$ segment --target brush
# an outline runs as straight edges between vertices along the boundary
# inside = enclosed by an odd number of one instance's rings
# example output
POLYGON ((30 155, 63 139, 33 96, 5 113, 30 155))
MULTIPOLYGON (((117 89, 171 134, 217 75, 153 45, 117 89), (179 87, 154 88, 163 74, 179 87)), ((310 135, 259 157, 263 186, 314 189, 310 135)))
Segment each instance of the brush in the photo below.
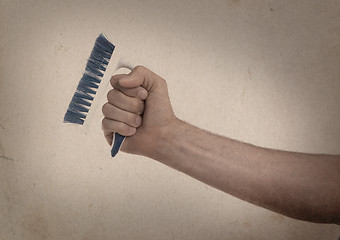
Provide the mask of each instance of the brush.
MULTIPOLYGON (((108 66, 112 55, 115 50, 115 46, 101 33, 96 40, 90 56, 85 67, 85 71, 82 76, 66 112, 64 118, 64 123, 70 123, 83 125, 87 117, 101 82, 104 76, 104 74, 108 66)), ((116 156, 125 138, 126 137, 116 132, 114 136, 111 152, 112 157, 116 156)), ((114 69, 124 68, 133 69, 133 65, 122 58, 120 58, 114 69)))

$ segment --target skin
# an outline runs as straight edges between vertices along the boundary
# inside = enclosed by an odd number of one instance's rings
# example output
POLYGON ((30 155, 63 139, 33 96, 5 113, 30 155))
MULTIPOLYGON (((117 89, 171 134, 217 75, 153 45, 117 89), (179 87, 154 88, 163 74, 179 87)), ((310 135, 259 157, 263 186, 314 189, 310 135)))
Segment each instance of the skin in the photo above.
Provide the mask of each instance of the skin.
POLYGON ((264 148, 213 134, 186 123, 175 116, 169 98, 166 81, 148 69, 142 66, 138 66, 129 74, 116 75, 112 77, 111 84, 114 89, 110 90, 107 96, 108 101, 103 107, 104 118, 102 122, 103 133, 111 146, 114 131, 127 136, 121 150, 128 153, 141 155, 151 158, 238 198, 295 219, 321 223, 331 223, 340 224, 340 155, 312 154, 290 152, 264 148))

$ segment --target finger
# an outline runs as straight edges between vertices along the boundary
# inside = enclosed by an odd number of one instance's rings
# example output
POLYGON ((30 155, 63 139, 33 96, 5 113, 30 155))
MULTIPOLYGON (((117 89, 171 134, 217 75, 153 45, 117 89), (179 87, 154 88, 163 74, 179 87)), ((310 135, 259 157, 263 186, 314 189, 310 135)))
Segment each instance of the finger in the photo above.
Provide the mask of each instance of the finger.
POLYGON ((141 100, 133 97, 127 96, 120 91, 115 89, 113 89, 108 92, 107 97, 109 103, 123 110, 128 111, 132 113, 138 114, 142 114, 144 111, 144 102, 141 100))
POLYGON ((127 74, 115 74, 117 75, 113 75, 110 80, 110 83, 112 87, 118 89, 118 88, 122 86, 120 86, 118 81, 123 77, 127 76, 127 74))
POLYGON ((136 98, 143 101, 144 100, 147 98, 148 94, 147 90, 142 87, 130 88, 131 89, 121 87, 119 90, 126 95, 132 97, 136 98))
POLYGON ((128 96, 137 98, 141 100, 145 100, 147 98, 148 94, 147 90, 144 88, 140 86, 133 88, 125 88, 121 86, 120 85, 118 81, 120 79, 127 76, 126 74, 118 74, 120 75, 115 75, 111 77, 110 82, 113 88, 119 90, 128 96))
POLYGON ((151 89, 152 85, 151 83, 153 78, 149 78, 152 73, 152 72, 146 68, 142 66, 137 66, 127 75, 126 76, 122 76, 118 79, 117 80, 119 83, 119 85, 125 88, 134 88, 140 86, 144 87, 145 89, 149 91, 151 89))
POLYGON ((143 66, 136 66, 130 73, 126 75, 118 75, 116 80, 121 87, 126 88, 133 88, 141 86, 147 90, 149 92, 153 90, 159 84, 166 84, 165 80, 150 70, 143 66))
POLYGON ((136 128, 130 126, 122 122, 121 122, 106 118, 105 117, 102 121, 102 128, 105 136, 109 135, 109 133, 117 132, 124 136, 131 136, 136 133, 136 128))
POLYGON ((105 138, 109 145, 111 146, 113 142, 113 134, 114 133, 110 132, 103 131, 104 133, 105 138))
POLYGON ((136 128, 140 126, 142 122, 142 117, 139 115, 134 113, 128 112, 116 107, 109 103, 105 103, 103 106, 102 111, 104 116, 109 119, 117 121, 122 122, 132 127, 134 127, 136 128))

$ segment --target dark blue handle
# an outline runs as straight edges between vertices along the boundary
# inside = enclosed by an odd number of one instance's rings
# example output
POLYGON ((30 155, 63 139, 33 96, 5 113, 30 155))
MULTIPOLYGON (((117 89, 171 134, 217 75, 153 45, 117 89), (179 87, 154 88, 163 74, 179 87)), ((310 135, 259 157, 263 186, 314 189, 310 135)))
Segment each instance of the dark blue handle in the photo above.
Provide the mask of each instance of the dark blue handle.
POLYGON ((118 133, 114 133, 114 141, 111 151, 111 156, 114 157, 115 157, 117 153, 118 153, 120 148, 122 144, 125 139, 125 136, 122 136, 122 135, 118 133))

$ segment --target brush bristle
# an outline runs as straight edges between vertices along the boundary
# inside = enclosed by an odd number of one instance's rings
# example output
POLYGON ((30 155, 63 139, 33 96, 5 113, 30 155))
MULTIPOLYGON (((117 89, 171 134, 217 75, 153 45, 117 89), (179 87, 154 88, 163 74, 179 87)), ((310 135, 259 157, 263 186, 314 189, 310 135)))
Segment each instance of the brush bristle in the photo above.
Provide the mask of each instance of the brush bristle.
POLYGON ((113 52, 115 47, 102 33, 97 38, 94 46, 85 68, 85 72, 80 80, 76 91, 70 103, 66 113, 64 117, 64 122, 67 123, 83 124, 93 100, 100 83, 113 52))

